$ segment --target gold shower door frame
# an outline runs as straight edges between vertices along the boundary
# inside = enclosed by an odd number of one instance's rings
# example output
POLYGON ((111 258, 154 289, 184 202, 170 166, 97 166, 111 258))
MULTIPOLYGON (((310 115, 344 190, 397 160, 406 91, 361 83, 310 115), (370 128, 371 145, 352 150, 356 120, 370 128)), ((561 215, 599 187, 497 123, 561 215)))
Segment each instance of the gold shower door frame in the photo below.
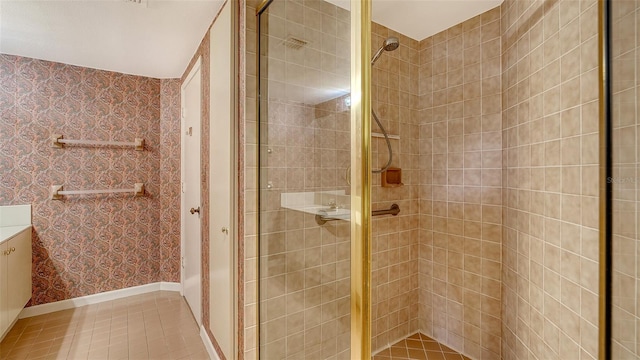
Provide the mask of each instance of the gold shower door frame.
POLYGON ((599 176, 600 183, 599 196, 599 322, 598 351, 600 360, 611 360, 612 326, 612 231, 612 184, 606 180, 612 175, 612 135, 611 102, 611 68, 610 41, 611 29, 610 20, 611 0, 600 0, 598 4, 598 39, 599 61, 599 176))
MULTIPOLYGON (((351 359, 371 359, 371 211, 371 69, 371 0, 351 0, 351 75, 351 190, 351 287, 350 291, 351 307, 351 359)), ((273 0, 265 0, 256 8, 258 17, 270 4, 273 0)), ((258 54, 256 67, 260 69, 260 54, 258 54)), ((258 115, 260 110, 260 98, 257 101, 258 115)))
POLYGON ((351 239, 351 359, 371 359, 371 175, 371 59, 371 0, 351 0, 351 138, 351 239))

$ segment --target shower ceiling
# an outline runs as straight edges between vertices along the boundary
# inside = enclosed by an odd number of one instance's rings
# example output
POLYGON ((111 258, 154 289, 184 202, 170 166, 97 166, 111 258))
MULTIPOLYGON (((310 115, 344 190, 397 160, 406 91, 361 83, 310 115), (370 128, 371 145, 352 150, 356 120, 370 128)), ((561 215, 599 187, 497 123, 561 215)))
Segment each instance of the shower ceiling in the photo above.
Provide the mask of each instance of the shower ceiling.
MULTIPOLYGON (((383 25, 415 40, 422 40, 493 8, 501 4, 503 0, 376 0, 372 0, 372 21, 383 25)), ((346 9, 350 7, 350 0, 325 0, 346 9)))
MULTIPOLYGON (((62 1, 0 0, 0 53, 29 57, 87 67, 158 78, 171 78, 180 77, 198 46, 213 18, 225 0, 182 1, 178 0, 143 0, 140 5, 134 1, 108 0, 66 0, 62 1)), ((413 39, 421 40, 500 4, 502 0, 373 0, 373 20, 413 39)), ((344 8, 349 8, 349 0, 326 0, 344 8)), ((337 83, 338 90, 345 87, 337 83)))
POLYGON ((58 1, 0 0, 0 53, 15 55, 156 78, 175 78, 181 76, 224 0, 201 0, 197 1, 163 0, 126 1, 118 0, 70 0, 58 1))

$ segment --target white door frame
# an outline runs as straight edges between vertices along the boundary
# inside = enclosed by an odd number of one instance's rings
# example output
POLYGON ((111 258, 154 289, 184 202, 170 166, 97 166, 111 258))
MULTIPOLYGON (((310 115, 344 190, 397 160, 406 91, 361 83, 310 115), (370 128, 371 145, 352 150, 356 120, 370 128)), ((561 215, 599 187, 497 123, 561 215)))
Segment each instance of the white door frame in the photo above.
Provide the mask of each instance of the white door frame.
MULTIPOLYGON (((184 267, 185 245, 186 213, 189 208, 184 195, 184 184, 186 180, 185 159, 186 159, 185 148, 185 144, 182 140, 187 130, 184 121, 184 97, 185 85, 189 83, 196 73, 200 73, 202 60, 202 57, 199 57, 188 74, 181 86, 181 101, 180 124, 181 153, 180 157, 181 161, 181 187, 180 191, 181 203, 180 215, 181 223, 181 242, 180 275, 180 294, 184 297, 184 288, 185 276, 184 267)), ((202 285, 200 281, 199 285, 200 289, 200 311, 202 315, 202 285)), ((198 173, 198 178, 201 179, 202 172, 201 167, 198 173)), ((195 319, 198 325, 202 324, 202 319, 195 319)), ((202 130, 202 116, 200 116, 200 130, 202 130)), ((200 277, 202 280, 202 269, 200 266, 200 277)), ((201 253, 200 263, 202 262, 202 255, 201 253)), ((201 205, 202 195, 199 202, 201 205)), ((199 147, 202 149, 202 142, 199 147)), ((202 91, 200 94, 202 100, 202 91)), ((202 212, 199 216, 203 216, 202 212)))
MULTIPOLYGON (((238 180, 238 119, 237 63, 235 47, 235 21, 236 7, 235 2, 227 2, 221 9, 210 31, 210 109, 217 109, 210 117, 210 141, 215 142, 216 136, 229 136, 228 150, 229 156, 228 168, 221 171, 218 167, 228 165, 225 161, 215 160, 214 145, 210 147, 210 161, 219 165, 210 167, 210 179, 216 178, 216 174, 228 174, 228 192, 229 200, 228 209, 218 209, 213 206, 216 201, 215 196, 222 196, 212 183, 210 187, 210 254, 210 318, 211 330, 226 358, 230 360, 238 358, 238 253, 238 180), (222 226, 228 226, 229 264, 230 287, 225 289, 214 289, 213 284, 220 277, 213 273, 217 270, 213 263, 213 259, 221 255, 214 253, 214 242, 220 240, 221 228, 214 225, 220 222, 213 219, 219 212, 228 212, 228 223, 222 226), (214 328, 216 314, 227 311, 231 321, 226 330, 224 322, 218 322, 214 328), (213 301, 228 296, 229 305, 217 306, 213 301), (221 133, 221 129, 214 127, 228 121, 228 127, 221 133), (223 333, 227 336, 223 338, 218 338, 223 333)), ((218 305, 225 301, 216 301, 218 305)))

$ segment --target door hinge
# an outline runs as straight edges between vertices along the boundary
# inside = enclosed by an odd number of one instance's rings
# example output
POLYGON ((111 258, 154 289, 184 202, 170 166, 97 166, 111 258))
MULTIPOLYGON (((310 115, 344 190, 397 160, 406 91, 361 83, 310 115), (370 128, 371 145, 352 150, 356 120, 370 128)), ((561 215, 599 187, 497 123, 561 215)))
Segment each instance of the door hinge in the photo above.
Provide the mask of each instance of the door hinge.
POLYGON ((181 259, 181 266, 183 270, 185 266, 184 263, 184 256, 182 256, 181 259))

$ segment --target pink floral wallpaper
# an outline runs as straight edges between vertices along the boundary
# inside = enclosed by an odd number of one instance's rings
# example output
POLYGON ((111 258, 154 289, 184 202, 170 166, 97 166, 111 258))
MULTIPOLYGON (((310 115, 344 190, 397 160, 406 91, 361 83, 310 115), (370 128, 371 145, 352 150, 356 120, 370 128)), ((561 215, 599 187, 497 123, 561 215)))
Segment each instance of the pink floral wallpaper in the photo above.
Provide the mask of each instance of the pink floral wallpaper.
POLYGON ((180 282, 180 258, 181 254, 180 239, 180 183, 181 179, 180 166, 181 137, 180 132, 181 83, 179 79, 162 79, 160 85, 160 175, 160 259, 160 270, 162 281, 175 282, 180 282))
POLYGON ((176 199, 161 199, 161 186, 172 189, 176 168, 174 159, 163 159, 161 168, 161 152, 175 158, 175 141, 171 136, 170 149, 160 150, 161 126, 169 133, 177 125, 169 123, 175 119, 176 94, 174 82, 166 82, 166 98, 162 108, 167 115, 161 118, 161 84, 159 80, 0 54, 0 156, 0 205, 32 203, 33 209, 33 296, 30 304, 35 305, 165 280, 176 281, 179 277, 179 265, 174 260, 176 245, 179 253, 179 238, 175 236, 175 214, 163 211, 161 215, 171 223, 160 227, 161 205, 172 203, 176 199), (49 187, 54 184, 62 184, 68 189, 132 188, 135 182, 144 182, 148 194, 138 198, 125 194, 68 196, 62 201, 49 200, 49 187), (50 136, 54 133, 62 134, 69 139, 131 141, 137 137, 145 138, 145 151, 136 151, 130 148, 79 146, 65 146, 64 150, 51 147, 50 136), (173 174, 161 176, 161 171, 173 174))

